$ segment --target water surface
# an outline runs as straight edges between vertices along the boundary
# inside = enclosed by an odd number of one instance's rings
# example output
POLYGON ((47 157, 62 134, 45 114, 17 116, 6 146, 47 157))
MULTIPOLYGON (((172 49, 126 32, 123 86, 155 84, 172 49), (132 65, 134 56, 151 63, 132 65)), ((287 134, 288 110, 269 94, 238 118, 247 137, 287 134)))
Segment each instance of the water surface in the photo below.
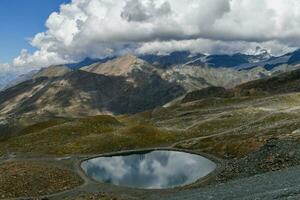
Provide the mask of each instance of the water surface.
POLYGON ((88 160, 83 162, 81 167, 86 173, 90 177, 97 181, 122 186, 150 189, 155 189, 170 188, 190 184, 214 171, 216 167, 215 163, 199 155, 175 151, 170 151, 161 150, 157 151, 154 151, 141 154, 134 154, 121 156, 105 157, 100 157, 88 160))

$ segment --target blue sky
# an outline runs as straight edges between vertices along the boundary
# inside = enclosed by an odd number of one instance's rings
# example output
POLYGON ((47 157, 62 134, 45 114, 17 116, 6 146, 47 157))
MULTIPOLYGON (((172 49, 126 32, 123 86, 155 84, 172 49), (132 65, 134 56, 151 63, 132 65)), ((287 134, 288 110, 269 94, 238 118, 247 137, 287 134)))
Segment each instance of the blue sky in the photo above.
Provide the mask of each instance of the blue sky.
POLYGON ((53 12, 59 10, 59 5, 63 3, 67 3, 71 0, 0 0, 0 62, 11 62, 13 58, 19 55, 21 49, 25 48, 32 52, 33 50, 28 41, 28 39, 33 37, 36 33, 41 32, 46 30, 45 23, 49 15, 53 12))

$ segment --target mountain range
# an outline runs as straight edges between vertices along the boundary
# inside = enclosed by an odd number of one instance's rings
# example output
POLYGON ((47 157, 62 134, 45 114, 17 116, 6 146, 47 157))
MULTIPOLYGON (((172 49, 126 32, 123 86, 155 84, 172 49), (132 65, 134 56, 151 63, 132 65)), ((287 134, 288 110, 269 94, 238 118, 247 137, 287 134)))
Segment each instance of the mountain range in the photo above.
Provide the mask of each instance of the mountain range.
POLYGON ((181 98, 188 93, 206 88, 215 87, 230 89, 247 82, 274 76, 297 69, 300 59, 299 50, 279 57, 270 56, 265 50, 257 49, 260 53, 253 55, 240 54, 228 55, 215 55, 193 54, 189 52, 174 52, 168 55, 127 55, 102 59, 86 59, 79 63, 51 66, 22 76, 13 82, 4 90, 0 92, 0 118, 5 119, 27 118, 41 116, 47 117, 56 116, 62 117, 79 116, 86 116, 102 114, 117 114, 136 113, 162 106, 177 98, 181 98))
MULTIPOLYGON (((209 55, 198 53, 192 53, 188 51, 180 51, 172 52, 169 54, 164 55, 150 54, 137 55, 137 57, 149 63, 155 67, 161 69, 167 69, 171 67, 180 65, 207 66, 211 68, 228 68, 240 71, 243 70, 249 70, 258 67, 262 67, 269 71, 279 66, 286 65, 296 65, 300 63, 300 49, 280 56, 274 56, 270 54, 267 50, 260 47, 257 47, 255 52, 248 54, 238 53, 230 55, 222 54, 224 55, 209 55)), ((22 81, 22 80, 29 79, 32 74, 36 73, 36 70, 24 75, 18 76, 14 73, 5 73, 1 75, 0 84, 0 90, 11 86, 22 81)), ((104 63, 108 61, 116 58, 116 56, 110 56, 112 57, 98 58, 90 58, 88 57, 81 61, 76 63, 68 63, 64 65, 73 70, 77 70, 83 67, 91 65, 97 63, 104 63)))
POLYGON ((224 54, 212 55, 198 54, 200 53, 194 54, 187 51, 173 52, 167 55, 152 55, 150 54, 138 56, 152 64, 165 68, 175 65, 181 65, 186 63, 196 65, 206 65, 210 67, 219 68, 233 68, 238 70, 255 68, 256 67, 263 67, 268 70, 270 70, 277 66, 284 64, 294 65, 300 63, 300 49, 280 56, 274 56, 270 54, 267 50, 257 47, 256 51, 252 54, 248 54, 238 53, 230 55, 224 54))
POLYGON ((41 70, 30 79, 0 92, 0 112, 1 116, 12 116, 14 117, 19 116, 82 116, 113 113, 118 114, 139 112, 147 109, 151 109, 157 106, 162 105, 185 93, 184 89, 179 85, 163 80, 151 65, 133 56, 125 56, 108 62, 104 64, 95 64, 80 70, 72 70, 65 66, 53 66, 41 70))

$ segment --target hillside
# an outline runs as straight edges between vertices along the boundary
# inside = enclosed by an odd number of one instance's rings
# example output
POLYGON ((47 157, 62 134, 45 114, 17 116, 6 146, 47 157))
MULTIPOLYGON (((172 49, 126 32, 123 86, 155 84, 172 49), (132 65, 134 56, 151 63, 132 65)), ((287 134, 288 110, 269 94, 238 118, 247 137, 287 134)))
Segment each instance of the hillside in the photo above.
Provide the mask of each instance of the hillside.
POLYGON ((129 113, 133 113, 153 108, 162 105, 183 94, 184 90, 179 86, 163 80, 154 73, 146 77, 136 85, 128 81, 123 77, 107 76, 81 71, 74 71, 58 77, 42 77, 26 81, 4 91, 0 92, 0 117, 9 116, 13 118, 17 116, 23 118, 45 116, 61 116, 65 117, 84 116, 94 115, 106 113, 116 114, 129 113))
POLYGON ((252 69, 248 71, 240 71, 232 69, 222 68, 215 68, 204 66, 194 65, 190 64, 192 65, 175 66, 163 72, 162 73, 162 78, 171 82, 176 83, 183 86, 187 91, 191 91, 200 89, 205 88, 211 86, 223 87, 228 88, 232 88, 242 83, 270 76, 273 72, 268 71, 263 68, 259 67, 252 69))
POLYGON ((220 97, 221 98, 235 97, 252 96, 256 97, 273 95, 300 92, 300 68, 295 70, 271 76, 270 77, 266 76, 263 78, 251 81, 238 85, 235 87, 226 89, 222 87, 218 87, 212 86, 205 88, 188 92, 182 100, 181 102, 190 102, 199 100, 213 97, 216 98, 220 97))
POLYGON ((300 90, 300 70, 298 69, 292 71, 280 74, 277 76, 261 79, 243 84, 240 85, 235 88, 235 94, 239 96, 251 95, 268 94, 279 94, 295 92, 299 92, 300 90))

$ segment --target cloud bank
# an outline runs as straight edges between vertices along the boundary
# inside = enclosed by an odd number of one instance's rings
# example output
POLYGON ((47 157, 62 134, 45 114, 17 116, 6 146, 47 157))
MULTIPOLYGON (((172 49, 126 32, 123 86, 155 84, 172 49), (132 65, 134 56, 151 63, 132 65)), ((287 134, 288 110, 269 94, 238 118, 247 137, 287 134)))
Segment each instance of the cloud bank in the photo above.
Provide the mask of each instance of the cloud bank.
POLYGON ((70 4, 61 5, 59 12, 52 13, 46 22, 47 31, 35 35, 31 41, 31 45, 37 49, 33 54, 23 50, 18 57, 13 60, 11 68, 41 67, 66 62, 77 61, 86 57, 102 57, 114 54, 122 54, 127 52, 140 53, 166 53, 176 50, 190 50, 194 52, 211 53, 221 53, 250 52, 258 46, 266 47, 274 54, 284 53, 300 46, 300 1, 295 0, 166 0, 73 0, 70 4))

